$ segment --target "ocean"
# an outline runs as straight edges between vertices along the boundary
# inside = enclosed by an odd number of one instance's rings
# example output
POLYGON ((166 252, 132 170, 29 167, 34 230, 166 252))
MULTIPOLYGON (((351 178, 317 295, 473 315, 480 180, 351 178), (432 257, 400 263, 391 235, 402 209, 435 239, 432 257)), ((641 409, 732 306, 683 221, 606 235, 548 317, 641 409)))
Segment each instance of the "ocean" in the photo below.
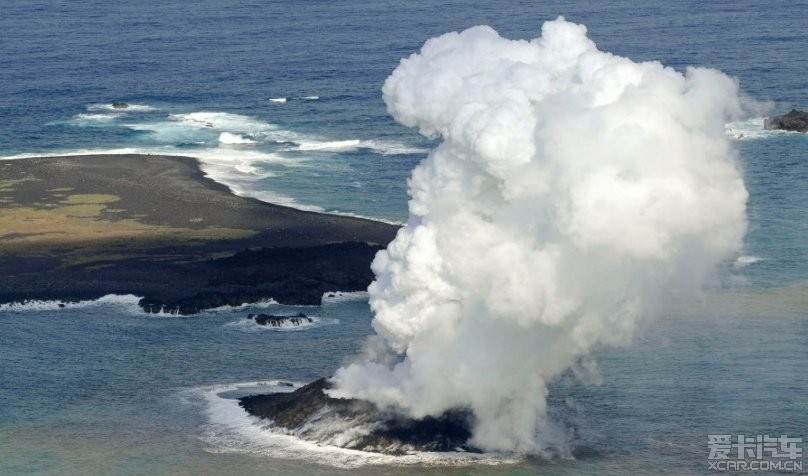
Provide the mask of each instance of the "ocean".
POLYGON ((283 382, 303 383, 331 373, 357 353, 372 330, 366 293, 340 295, 317 307, 282 306, 271 302, 213 310, 191 317, 145 315, 137 310, 137 297, 119 296, 61 307, 52 302, 0 307, 0 474, 605 474, 646 473, 699 474, 707 471, 707 434, 786 435, 805 438, 808 425, 808 237, 808 135, 763 130, 763 116, 808 108, 806 44, 808 40, 808 2, 773 2, 486 2, 230 1, 108 3, 1 0, 0 15, 0 158, 123 151, 199 157, 207 174, 242 195, 300 208, 404 223, 407 219, 407 180, 410 172, 438 143, 396 123, 385 110, 380 87, 393 69, 431 37, 481 24, 490 25, 506 38, 536 38, 542 23, 560 16, 584 25, 600 49, 638 61, 659 61, 680 71, 691 65, 714 67, 738 79, 748 107, 747 117, 724 126, 738 155, 748 193, 749 226, 742 253, 724 266, 705 296, 667 308, 659 319, 643 323, 629 348, 596 350, 600 381, 587 386, 567 376, 551 384, 550 409, 576 430, 575 458, 487 458, 471 461, 425 455, 405 460, 323 448, 277 436, 241 415, 233 398, 283 382), (311 314, 316 322, 305 328, 272 330, 248 324, 244 316, 255 311, 311 314))

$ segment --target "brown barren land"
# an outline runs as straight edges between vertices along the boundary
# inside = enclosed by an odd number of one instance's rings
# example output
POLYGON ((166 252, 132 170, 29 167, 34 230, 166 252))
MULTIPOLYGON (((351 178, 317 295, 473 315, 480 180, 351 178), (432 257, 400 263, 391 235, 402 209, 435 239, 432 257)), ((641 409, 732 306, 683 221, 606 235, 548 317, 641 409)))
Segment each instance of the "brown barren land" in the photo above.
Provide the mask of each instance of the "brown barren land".
POLYGON ((110 293, 142 295, 141 307, 155 312, 161 309, 188 314, 207 308, 273 298, 286 304, 318 304, 323 292, 363 290, 373 277, 368 267, 373 255, 393 238, 398 227, 368 220, 300 211, 234 195, 227 187, 204 177, 195 158, 134 155, 89 155, 0 161, 0 303, 45 299, 69 301, 96 298, 110 293))

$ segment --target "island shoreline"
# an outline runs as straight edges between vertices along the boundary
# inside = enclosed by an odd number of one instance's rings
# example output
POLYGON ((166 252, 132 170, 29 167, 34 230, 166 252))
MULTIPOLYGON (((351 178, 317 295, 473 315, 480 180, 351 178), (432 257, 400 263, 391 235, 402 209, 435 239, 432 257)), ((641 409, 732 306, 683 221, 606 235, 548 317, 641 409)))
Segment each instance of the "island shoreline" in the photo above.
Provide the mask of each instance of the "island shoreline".
POLYGON ((323 294, 330 291, 364 291, 373 278, 369 265, 376 253, 391 241, 400 227, 368 219, 300 210, 237 195, 227 186, 206 175, 199 160, 191 157, 132 154, 106 154, 34 157, 0 161, 0 303, 23 303, 33 301, 73 302, 96 299, 109 294, 131 294, 143 297, 139 305, 147 312, 167 311, 190 315, 209 308, 275 299, 282 304, 319 304, 323 294))

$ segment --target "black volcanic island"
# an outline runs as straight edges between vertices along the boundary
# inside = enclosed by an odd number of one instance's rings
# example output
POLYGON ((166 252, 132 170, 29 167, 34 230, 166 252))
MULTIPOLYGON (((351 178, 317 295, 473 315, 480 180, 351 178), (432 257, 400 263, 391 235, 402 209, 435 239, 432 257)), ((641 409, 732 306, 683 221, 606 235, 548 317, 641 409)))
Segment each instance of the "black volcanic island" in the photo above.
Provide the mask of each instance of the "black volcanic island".
POLYGON ((74 301, 97 298, 107 294, 132 294, 143 297, 139 304, 145 310, 192 314, 208 308, 254 302, 270 298, 284 304, 319 304, 324 292, 364 290, 373 278, 369 265, 374 255, 395 236, 397 226, 362 219, 307 212, 234 195, 227 187, 205 177, 194 158, 144 155, 92 155, 84 156, 28 158, 0 162, 0 303, 40 300, 74 301))
POLYGON ((327 379, 322 378, 291 392, 247 396, 239 399, 239 405, 252 415, 270 421, 276 426, 291 434, 310 441, 352 449, 398 455, 414 451, 448 452, 455 451, 479 453, 479 449, 469 445, 467 440, 472 436, 473 416, 469 410, 457 409, 447 411, 438 417, 427 416, 421 419, 413 419, 396 412, 378 410, 376 406, 364 400, 331 398, 323 392, 332 386, 327 379))
MULTIPOLYGON (((147 312, 167 311, 186 315, 222 305, 236 305, 271 298, 283 304, 319 304, 324 292, 365 290, 373 277, 369 266, 375 254, 392 240, 399 227, 368 220, 301 211, 234 195, 227 187, 205 177, 195 158, 141 155, 89 155, 34 158, 0 161, 0 303, 40 300, 73 301, 98 298, 107 294, 133 294, 141 297, 140 306, 147 312)), ((248 413, 267 420, 300 438, 361 450, 398 454, 410 451, 475 451, 465 444, 471 434, 472 417, 468 411, 452 410, 439 417, 416 420, 378 409, 367 401, 329 398, 323 391, 330 384, 323 378, 289 393, 249 396, 239 402, 248 413), (339 431, 347 426, 355 429, 348 438, 339 431)), ((301 325, 312 321, 306 315, 282 316, 261 314, 246 316, 265 326, 301 325)))

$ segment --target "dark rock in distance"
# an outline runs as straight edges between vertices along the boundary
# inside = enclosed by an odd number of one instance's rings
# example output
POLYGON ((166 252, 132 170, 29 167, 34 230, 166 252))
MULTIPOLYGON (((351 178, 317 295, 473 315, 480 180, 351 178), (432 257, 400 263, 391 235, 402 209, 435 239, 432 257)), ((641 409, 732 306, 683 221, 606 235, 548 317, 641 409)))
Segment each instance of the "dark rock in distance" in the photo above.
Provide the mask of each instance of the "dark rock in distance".
POLYGON ((282 327, 284 323, 289 323, 296 327, 306 323, 311 323, 312 319, 301 312, 292 316, 284 315, 252 314, 252 313, 247 316, 248 319, 253 319, 257 324, 272 327, 282 327))
POLYGON ((246 396, 239 399, 239 405, 252 415, 269 420, 300 438, 315 441, 322 444, 335 444, 330 440, 345 426, 329 424, 335 420, 369 430, 356 432, 357 436, 347 442, 337 438, 345 448, 389 454, 405 454, 411 451, 445 452, 450 451, 481 452, 467 443, 472 434, 473 416, 468 409, 455 409, 447 411, 439 417, 428 416, 421 419, 414 419, 398 413, 380 410, 370 402, 357 399, 338 399, 329 397, 324 391, 332 386, 324 377, 292 392, 246 396))
POLYGON ((112 108, 115 109, 127 109, 129 106, 129 104, 122 102, 116 102, 112 103, 112 108))
POLYGON ((808 112, 793 109, 792 111, 784 115, 771 117, 764 120, 764 129, 769 130, 783 130, 801 132, 808 132, 808 112))

